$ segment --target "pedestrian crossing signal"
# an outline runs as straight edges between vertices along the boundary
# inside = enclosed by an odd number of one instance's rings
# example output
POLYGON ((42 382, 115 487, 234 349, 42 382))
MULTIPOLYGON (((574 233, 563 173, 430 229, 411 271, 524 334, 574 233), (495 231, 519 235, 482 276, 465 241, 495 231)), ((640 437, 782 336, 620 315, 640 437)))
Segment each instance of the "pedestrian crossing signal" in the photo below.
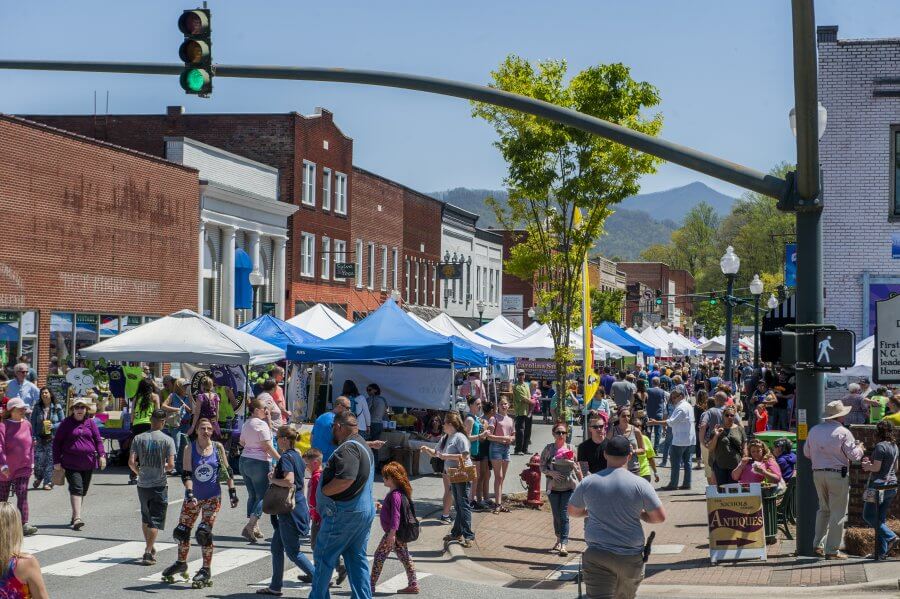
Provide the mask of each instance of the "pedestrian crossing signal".
POLYGON ((213 76, 211 46, 211 10, 203 8, 184 10, 178 21, 178 28, 185 37, 179 49, 179 56, 184 64, 184 69, 180 76, 180 85, 187 94, 209 97, 212 91, 212 82, 213 76))

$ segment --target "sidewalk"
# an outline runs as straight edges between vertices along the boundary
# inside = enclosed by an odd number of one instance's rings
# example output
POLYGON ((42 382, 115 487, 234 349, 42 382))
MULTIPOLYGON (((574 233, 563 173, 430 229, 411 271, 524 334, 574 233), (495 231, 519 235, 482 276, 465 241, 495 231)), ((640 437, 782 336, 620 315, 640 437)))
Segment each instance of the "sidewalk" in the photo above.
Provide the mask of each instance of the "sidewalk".
MULTIPOLYGON (((703 471, 694 470, 692 490, 688 491, 659 492, 669 516, 664 524, 652 526, 656 536, 641 592, 647 595, 692 595, 733 597, 735 586, 747 587, 741 593, 770 595, 788 588, 816 587, 823 593, 829 591, 825 587, 841 587, 844 596, 853 591, 868 592, 890 589, 897 592, 900 575, 900 560, 876 563, 869 560, 853 559, 841 562, 797 558, 792 555, 795 549, 793 541, 782 540, 768 547, 768 561, 721 562, 713 567, 709 560, 703 471)), ((572 519, 568 557, 562 558, 549 551, 555 541, 549 504, 537 511, 519 506, 514 494, 510 514, 475 514, 473 521, 476 537, 475 545, 464 552, 451 544, 451 554, 469 559, 474 564, 495 570, 512 579, 506 586, 549 589, 574 588, 574 581, 584 544, 582 519, 572 519)), ((543 446, 545 430, 535 427, 539 433, 537 447, 543 446)), ((662 484, 668 480, 668 469, 660 469, 662 484)), ((517 477, 519 470, 510 468, 509 477, 517 477)), ((647 533, 652 528, 645 524, 647 533)))

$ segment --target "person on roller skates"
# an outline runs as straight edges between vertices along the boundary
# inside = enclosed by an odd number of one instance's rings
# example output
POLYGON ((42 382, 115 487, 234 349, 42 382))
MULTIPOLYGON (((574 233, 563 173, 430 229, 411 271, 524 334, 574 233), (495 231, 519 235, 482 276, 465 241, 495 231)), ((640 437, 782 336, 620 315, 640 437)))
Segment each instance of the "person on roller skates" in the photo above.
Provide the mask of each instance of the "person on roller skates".
POLYGON ((213 425, 209 419, 201 418, 196 425, 197 439, 189 445, 190 450, 184 452, 182 481, 185 487, 185 499, 182 507, 178 525, 172 535, 178 542, 178 560, 163 572, 162 581, 172 583, 179 575, 184 581, 188 579, 187 559, 190 547, 191 530, 199 517, 201 521, 196 531, 195 537, 202 550, 203 565, 197 572, 192 581, 193 589, 212 586, 211 564, 214 546, 212 530, 221 505, 221 482, 227 482, 231 508, 238 506, 238 499, 234 485, 233 474, 228 464, 224 448, 220 443, 212 441, 213 425))

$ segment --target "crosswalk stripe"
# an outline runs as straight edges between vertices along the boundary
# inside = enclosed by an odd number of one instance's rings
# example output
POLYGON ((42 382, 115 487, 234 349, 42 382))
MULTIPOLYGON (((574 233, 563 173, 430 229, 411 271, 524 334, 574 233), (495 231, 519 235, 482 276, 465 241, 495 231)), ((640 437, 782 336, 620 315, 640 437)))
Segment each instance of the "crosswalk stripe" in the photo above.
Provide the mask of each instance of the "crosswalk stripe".
MULTIPOLYGON (((291 569, 284 572, 283 577, 283 588, 288 589, 307 589, 310 585, 302 583, 297 579, 303 572, 297 566, 291 569)), ((267 578, 257 583, 248 585, 252 587, 268 587, 271 582, 271 578, 267 578)), ((368 556, 367 557, 370 566, 373 561, 374 557, 368 556)), ((338 576, 335 570, 332 575, 332 581, 338 576)))
MULTIPOLYGON (((43 567, 42 572, 46 575, 54 575, 72 577, 80 577, 97 572, 111 566, 140 559, 146 544, 137 540, 117 545, 72 559, 43 567)), ((158 552, 175 547, 173 543, 157 543, 156 548, 158 552)))
MULTIPOLYGON (((241 566, 249 564, 270 555, 269 551, 262 549, 247 549, 232 548, 215 552, 213 556, 212 570, 214 577, 241 566)), ((189 562, 188 567, 189 576, 193 576, 202 566, 202 558, 189 562)), ((140 581, 158 582, 161 580, 162 574, 161 570, 159 573, 149 576, 141 578, 140 581)))
POLYGON ((23 551, 30 554, 34 554, 84 540, 83 537, 54 535, 38 535, 25 538, 23 544, 23 551))
MULTIPOLYGON (((399 590, 408 586, 408 579, 405 571, 376 586, 376 593, 396 594, 399 590)), ((417 581, 420 582, 432 574, 425 572, 417 572, 417 581)))

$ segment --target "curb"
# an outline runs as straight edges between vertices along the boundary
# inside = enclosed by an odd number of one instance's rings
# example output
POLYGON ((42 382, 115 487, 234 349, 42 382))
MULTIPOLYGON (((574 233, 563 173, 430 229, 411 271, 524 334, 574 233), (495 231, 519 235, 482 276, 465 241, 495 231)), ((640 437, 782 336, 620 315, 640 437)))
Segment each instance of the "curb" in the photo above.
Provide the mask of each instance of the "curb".
MULTIPOLYGON (((870 582, 841 585, 796 587, 790 586, 741 586, 741 596, 767 596, 814 597, 829 593, 839 593, 845 596, 850 592, 859 591, 900 591, 900 579, 888 578, 870 582)), ((735 597, 733 589, 725 589, 721 586, 703 585, 679 585, 642 583, 639 589, 638 595, 643 596, 647 595, 673 597, 689 597, 702 596, 707 599, 720 597, 729 599, 735 597)))
POLYGON ((496 586, 504 586, 517 580, 516 578, 500 571, 482 565, 475 561, 467 555, 461 545, 455 542, 445 545, 444 555, 449 555, 451 563, 458 564, 464 566, 465 570, 474 573, 468 580, 474 582, 496 586))

